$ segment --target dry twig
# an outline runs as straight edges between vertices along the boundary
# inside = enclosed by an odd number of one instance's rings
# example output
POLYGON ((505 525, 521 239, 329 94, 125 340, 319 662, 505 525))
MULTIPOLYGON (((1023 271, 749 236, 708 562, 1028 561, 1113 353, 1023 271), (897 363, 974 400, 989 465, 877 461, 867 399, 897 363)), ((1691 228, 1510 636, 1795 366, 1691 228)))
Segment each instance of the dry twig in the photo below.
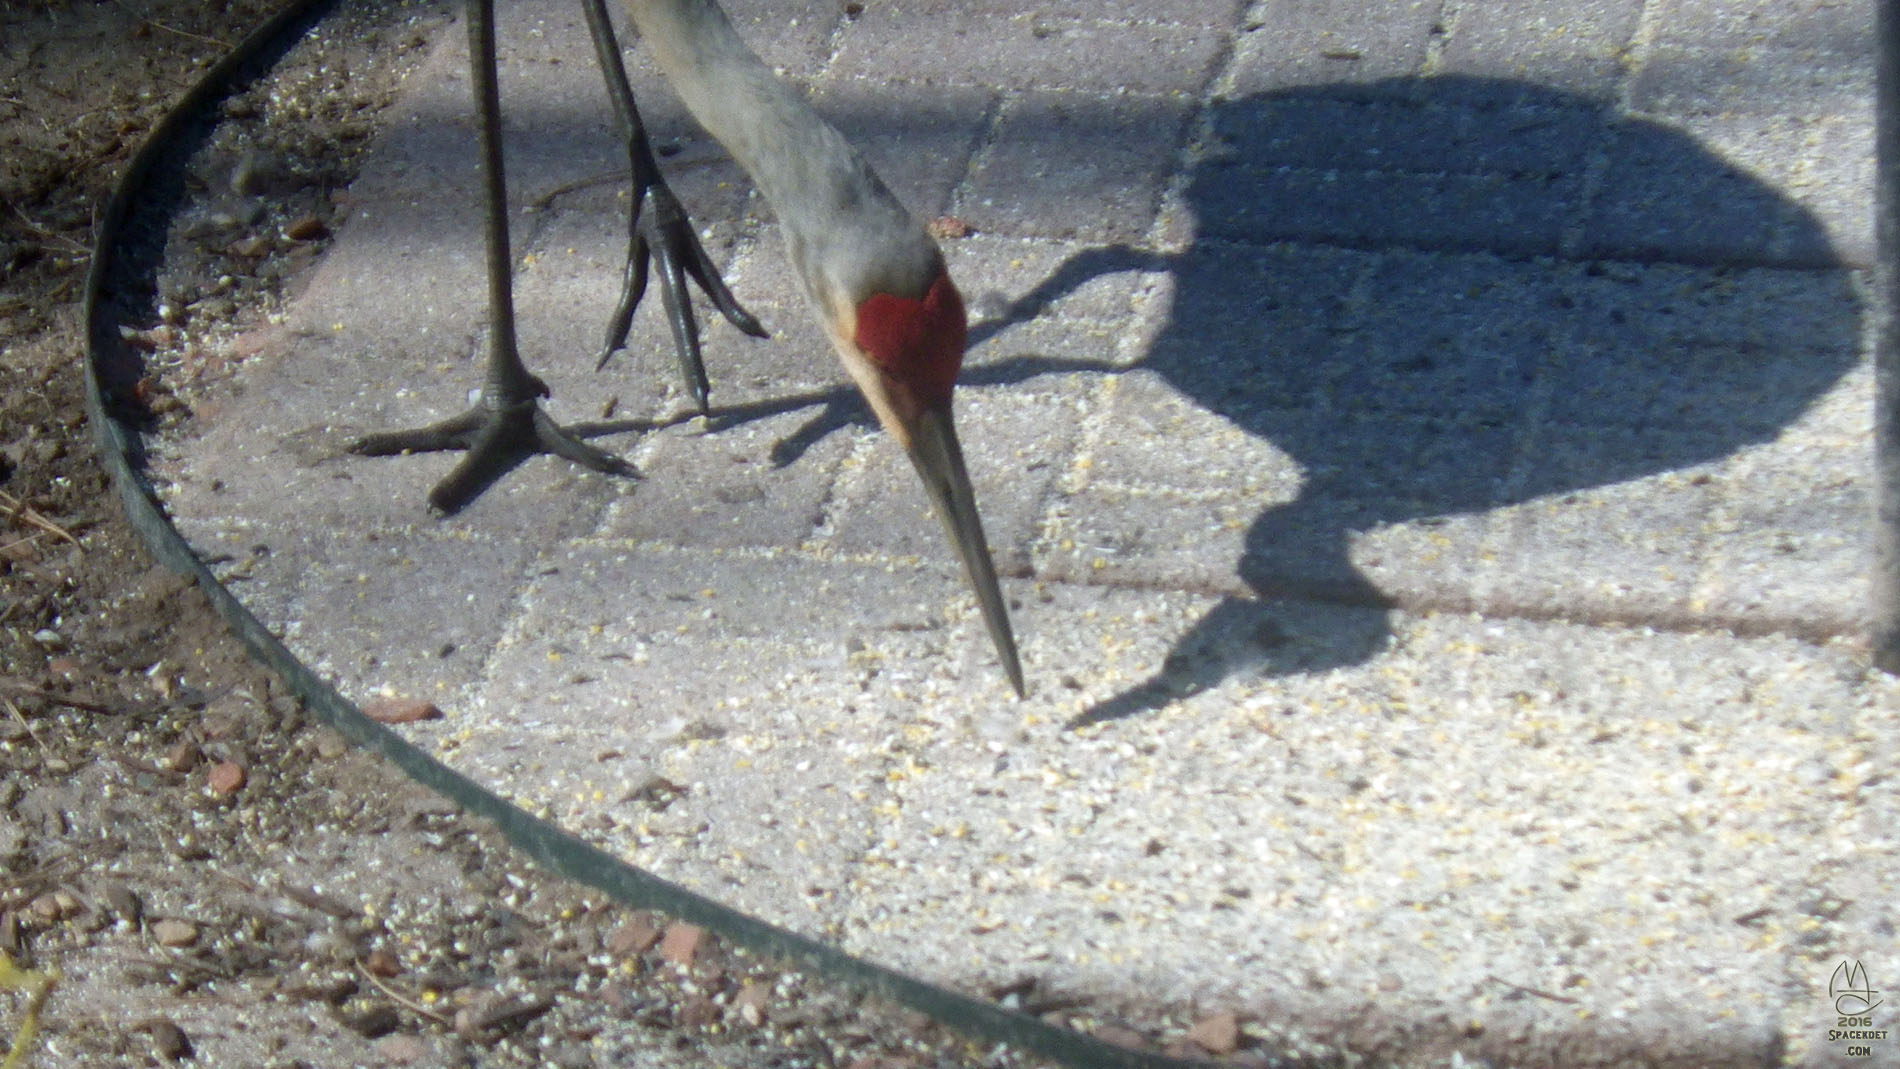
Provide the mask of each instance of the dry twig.
POLYGON ((397 991, 383 980, 370 971, 360 961, 355 963, 356 970, 375 987, 398 1005, 446 1026, 453 1026, 453 1019, 397 991))
POLYGON ((77 547, 82 546, 76 536, 66 529, 53 522, 18 498, 4 491, 0 491, 0 509, 10 518, 16 520, 62 539, 77 547))

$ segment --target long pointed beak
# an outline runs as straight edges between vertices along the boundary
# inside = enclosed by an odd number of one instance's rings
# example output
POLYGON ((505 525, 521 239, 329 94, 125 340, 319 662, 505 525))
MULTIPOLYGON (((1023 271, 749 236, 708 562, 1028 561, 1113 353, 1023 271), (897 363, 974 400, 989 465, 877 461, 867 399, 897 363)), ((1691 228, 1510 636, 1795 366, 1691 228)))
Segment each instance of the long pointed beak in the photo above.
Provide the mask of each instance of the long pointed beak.
POLYGON ((1012 686, 1019 697, 1025 696, 1025 685, 1013 633, 948 405, 925 409, 907 424, 909 455, 957 551, 978 599, 984 621, 1012 686))

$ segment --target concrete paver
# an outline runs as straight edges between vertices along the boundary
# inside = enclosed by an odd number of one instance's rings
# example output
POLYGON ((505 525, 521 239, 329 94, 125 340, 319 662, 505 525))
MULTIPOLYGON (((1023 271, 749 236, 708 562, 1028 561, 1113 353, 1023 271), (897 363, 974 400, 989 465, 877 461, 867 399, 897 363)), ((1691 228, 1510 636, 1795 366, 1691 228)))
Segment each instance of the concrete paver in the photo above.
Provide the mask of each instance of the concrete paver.
POLYGON ((475 383, 483 320, 461 33, 445 33, 350 195, 352 217, 263 351, 156 463, 180 524, 250 605, 350 696, 427 695, 449 715, 403 729, 465 772, 658 874, 927 979, 981 992, 1021 978, 1137 1025, 1231 1008, 1257 1033, 1347 1036, 1524 1064, 1580 1050, 1701 1060, 1836 1060, 1827 978, 1844 956, 1898 976, 1900 686, 1865 669, 1872 386, 1862 351, 1870 145, 1867 6, 1651 0, 1588 5, 1061 2, 1033 15, 993 4, 834 4, 735 2, 738 23, 858 139, 920 213, 958 215, 980 231, 945 247, 976 318, 958 419, 1021 639, 1032 696, 1014 702, 907 463, 868 423, 802 304, 765 205, 644 69, 634 75, 672 176, 737 293, 774 331, 762 344, 707 326, 716 417, 684 423, 669 339, 650 308, 607 373, 591 370, 625 242, 614 144, 577 9, 503 4, 523 342, 562 419, 619 421, 604 441, 642 466, 634 484, 535 459, 452 521, 427 518, 422 496, 452 459, 356 460, 335 453, 349 434, 449 415, 475 383))

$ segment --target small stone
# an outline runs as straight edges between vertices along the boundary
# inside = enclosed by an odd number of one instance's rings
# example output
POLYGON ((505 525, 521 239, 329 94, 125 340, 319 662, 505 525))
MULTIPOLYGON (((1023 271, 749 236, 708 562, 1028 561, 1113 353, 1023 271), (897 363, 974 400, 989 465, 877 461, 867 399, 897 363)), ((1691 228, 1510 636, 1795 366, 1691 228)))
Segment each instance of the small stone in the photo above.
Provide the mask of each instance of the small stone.
POLYGON ((403 698, 381 698, 366 703, 361 709, 368 718, 384 724, 401 724, 441 718, 444 714, 437 706, 425 699, 403 698))
POLYGON ((700 926, 684 923, 675 923, 668 928, 660 944, 659 954, 665 960, 684 967, 691 967, 704 942, 705 932, 700 926))
POLYGON ((370 952, 363 961, 363 968, 373 976, 387 979, 399 975, 402 971, 402 965, 394 954, 384 949, 377 949, 370 952))
POLYGON ((348 751, 349 743, 340 733, 329 729, 318 729, 315 733, 315 749, 319 759, 332 760, 339 758, 348 751))
POLYGON ((294 241, 305 242, 320 240, 330 233, 323 221, 314 215, 305 215, 287 224, 284 231, 286 237, 294 241))
POLYGON ((394 1007, 379 1005, 358 1013, 344 1016, 343 1023, 350 1029, 367 1038, 375 1039, 394 1033, 401 1025, 402 1021, 399 1013, 394 1007))
POLYGON ((759 1027, 765 1022, 765 1009, 769 1001, 770 987, 763 983, 753 981, 744 983, 730 1004, 743 1023, 751 1027, 759 1027))
POLYGON ((173 918, 167 918, 155 922, 150 929, 153 937, 160 946, 177 948, 188 947, 196 943, 200 934, 197 925, 187 921, 173 918))
POLYGON ((28 903, 28 910, 35 918, 50 923, 56 922, 69 915, 66 905, 58 893, 49 892, 35 897, 28 903))
POLYGON ((188 832, 169 845, 174 856, 181 861, 200 861, 208 859, 211 855, 209 849, 194 835, 188 832))
POLYGON ((251 235, 236 240, 227 247, 227 251, 234 256, 249 259, 261 258, 271 252, 271 242, 261 235, 251 235))
POLYGON ((722 1016, 720 1008, 711 998, 703 995, 696 995, 688 998, 679 1006, 676 1016, 677 1023, 685 1027, 703 1028, 717 1022, 722 1016))
POLYGON ((422 1037, 414 1034, 392 1034, 379 1039, 375 1045, 376 1052, 387 1065, 413 1065, 424 1061, 428 1055, 428 1047, 422 1037))
POLYGON ((660 940, 662 933, 659 928, 643 917, 635 917, 614 929, 607 937, 606 949, 620 959, 642 954, 660 940))
POLYGON ((146 1029, 151 1039, 155 1053, 164 1061, 177 1062, 193 1057, 193 1049, 188 1037, 177 1024, 169 1020, 160 1019, 149 1023, 146 1029))
POLYGON ((101 889, 106 902, 115 913, 129 924, 136 925, 142 917, 142 904, 137 894, 128 888, 125 884, 114 881, 104 884, 101 889))
POLYGON ((1193 1026, 1189 1031, 1186 1038, 1209 1053, 1220 1055, 1230 1054, 1238 1047, 1239 1025, 1236 1014, 1228 1012, 1204 1019, 1193 1026))
POLYGON ((975 230, 974 226, 964 219, 953 216, 940 216, 930 221, 926 226, 927 231, 934 237, 940 239, 958 239, 970 236, 975 230))
POLYGON ((189 739, 180 739, 169 749, 160 763, 162 768, 174 772, 187 772, 197 765, 200 755, 200 751, 196 743, 189 739))
POLYGON ((221 796, 228 796, 235 793, 245 785, 247 778, 245 769, 234 761, 221 761, 212 767, 207 775, 206 784, 212 792, 221 796))

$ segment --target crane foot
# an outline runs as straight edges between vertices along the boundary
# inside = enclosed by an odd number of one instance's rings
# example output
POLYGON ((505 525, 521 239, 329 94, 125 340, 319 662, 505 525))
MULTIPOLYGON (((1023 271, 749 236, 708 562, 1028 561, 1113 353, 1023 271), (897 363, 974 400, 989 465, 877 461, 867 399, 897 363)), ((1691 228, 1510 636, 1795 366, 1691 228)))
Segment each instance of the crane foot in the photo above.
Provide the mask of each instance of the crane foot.
POLYGON ((629 161, 634 193, 622 293, 609 324, 596 369, 604 368, 611 356, 625 345, 634 311, 644 293, 650 265, 660 278, 662 299, 683 378, 702 415, 709 415, 709 382, 704 368, 696 316, 686 281, 693 280, 723 317, 745 334, 761 338, 769 336, 759 321, 741 306, 724 282, 695 234, 689 216, 662 176, 626 75, 619 48, 603 0, 584 0, 583 7, 629 161))
POLYGON ((640 474, 631 463, 588 444, 546 415, 531 397, 525 401, 495 405, 483 404, 442 422, 418 429, 372 434, 351 442, 347 451, 358 455, 383 456, 436 451, 465 450, 465 457, 429 493, 430 508, 446 516, 458 512, 494 483, 530 456, 549 453, 603 474, 635 478, 640 474))
POLYGON ((709 382, 703 363, 697 318, 686 281, 696 283, 720 315, 743 333, 760 339, 769 335, 760 322, 741 305, 724 282, 694 232, 689 216, 661 177, 648 154, 648 168, 636 170, 636 199, 621 297, 611 317, 596 369, 603 368, 614 353, 624 346, 634 312, 645 291, 650 266, 659 279, 663 309, 671 331, 682 376, 702 415, 709 414, 709 382))

